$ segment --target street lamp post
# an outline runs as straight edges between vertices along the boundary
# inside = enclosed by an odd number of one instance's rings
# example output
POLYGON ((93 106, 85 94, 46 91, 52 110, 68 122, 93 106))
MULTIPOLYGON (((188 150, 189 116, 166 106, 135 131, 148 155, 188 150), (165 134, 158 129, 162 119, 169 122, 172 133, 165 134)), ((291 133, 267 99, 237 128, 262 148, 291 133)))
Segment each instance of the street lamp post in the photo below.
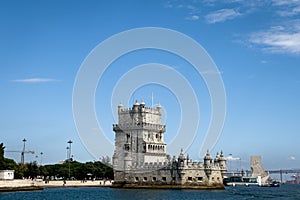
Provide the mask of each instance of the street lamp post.
POLYGON ((71 144, 73 143, 70 139, 67 143, 69 144, 69 147, 67 147, 68 151, 68 160, 69 174, 69 180, 70 178, 70 169, 71 155, 71 144))
POLYGON ((25 145, 27 140, 25 138, 22 140, 24 144, 23 145, 23 149, 21 153, 21 165, 24 165, 25 161, 24 160, 25 149, 25 145))
POLYGON ((37 166, 39 165, 38 162, 38 155, 35 156, 35 161, 34 161, 37 166))
POLYGON ((42 167, 42 160, 43 152, 40 152, 41 157, 40 160, 40 164, 42 167))
POLYGON ((70 160, 68 164, 69 170, 69 181, 70 179, 70 160))
POLYGON ((69 151, 68 158, 71 159, 71 146, 73 142, 70 140, 67 142, 69 145, 69 151))

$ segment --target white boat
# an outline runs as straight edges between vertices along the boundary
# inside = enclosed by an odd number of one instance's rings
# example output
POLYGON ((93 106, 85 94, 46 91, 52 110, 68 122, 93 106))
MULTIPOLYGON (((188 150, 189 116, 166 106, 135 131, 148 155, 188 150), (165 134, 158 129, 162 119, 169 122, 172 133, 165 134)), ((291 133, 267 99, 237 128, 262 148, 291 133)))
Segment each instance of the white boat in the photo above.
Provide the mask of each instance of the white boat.
POLYGON ((253 177, 236 176, 232 176, 230 177, 225 177, 223 180, 224 185, 227 186, 259 186, 260 184, 260 177, 257 178, 253 177))

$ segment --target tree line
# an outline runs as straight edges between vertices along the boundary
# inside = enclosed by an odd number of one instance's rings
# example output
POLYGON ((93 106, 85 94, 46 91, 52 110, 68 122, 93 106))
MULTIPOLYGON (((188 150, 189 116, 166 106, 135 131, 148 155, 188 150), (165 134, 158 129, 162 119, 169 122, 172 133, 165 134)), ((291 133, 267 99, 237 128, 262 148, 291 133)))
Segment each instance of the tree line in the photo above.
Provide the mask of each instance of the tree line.
POLYGON ((53 180, 54 179, 74 179, 78 180, 91 179, 113 179, 113 171, 112 167, 109 163, 109 157, 103 157, 102 160, 103 162, 98 161, 94 162, 90 162, 82 163, 75 161, 71 160, 67 160, 62 164, 55 164, 39 166, 36 162, 25 163, 24 165, 18 164, 13 160, 4 157, 4 151, 5 147, 2 142, 0 145, 0 170, 15 170, 15 179, 30 178, 34 179, 35 178, 40 178, 53 180))

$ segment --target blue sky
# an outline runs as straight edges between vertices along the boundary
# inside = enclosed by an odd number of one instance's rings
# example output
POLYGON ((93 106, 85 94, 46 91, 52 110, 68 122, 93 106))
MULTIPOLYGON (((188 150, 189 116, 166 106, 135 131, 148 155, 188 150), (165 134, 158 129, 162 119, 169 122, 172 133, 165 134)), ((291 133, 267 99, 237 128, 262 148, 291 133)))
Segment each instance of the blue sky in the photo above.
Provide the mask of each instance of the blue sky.
MULTIPOLYGON (((89 154, 78 136, 73 118, 72 107, 72 92, 77 73, 83 61, 98 44, 115 34, 134 28, 151 27, 161 27, 175 30, 189 36, 202 45, 217 65, 224 83, 227 98, 226 105, 227 112, 223 131, 216 145, 212 150, 213 155, 222 149, 225 154, 241 158, 241 164, 232 160, 232 165, 248 168, 249 155, 262 155, 264 163, 267 169, 282 168, 299 168, 300 160, 299 146, 300 136, 300 100, 300 1, 273 0, 267 1, 244 1, 238 0, 216 1, 212 0, 170 1, 157 0, 153 1, 14 1, 2 0, 0 4, 0 73, 1 103, 0 128, 1 140, 5 145, 7 150, 22 150, 22 139, 27 138, 26 149, 44 153, 42 163, 55 163, 66 158, 67 140, 73 140, 73 154, 75 159, 81 161, 96 160, 107 153, 102 151, 95 157, 89 154)), ((95 98, 96 102, 95 107, 98 120, 108 138, 113 141, 112 123, 116 123, 112 115, 111 104, 112 90, 120 78, 128 71, 139 65, 146 63, 161 63, 172 67, 185 76, 193 87, 199 100, 201 119, 196 137, 191 146, 184 149, 194 160, 203 160, 198 158, 199 146, 208 127, 210 116, 210 101, 208 92, 201 77, 195 77, 195 72, 188 62, 169 53, 156 50, 143 50, 120 57, 105 72, 99 84, 95 98)), ((171 141, 180 125, 180 104, 170 89, 154 84, 149 84, 138 89, 128 101, 132 103, 134 99, 145 100, 148 105, 152 105, 152 93, 155 104, 160 103, 165 109, 165 121, 167 125, 166 142, 171 141)), ((27 155, 25 161, 41 160, 33 155, 27 155)), ((7 153, 6 156, 19 160, 20 154, 7 153)), ((126 102, 121 102, 126 106, 131 106, 126 102)))

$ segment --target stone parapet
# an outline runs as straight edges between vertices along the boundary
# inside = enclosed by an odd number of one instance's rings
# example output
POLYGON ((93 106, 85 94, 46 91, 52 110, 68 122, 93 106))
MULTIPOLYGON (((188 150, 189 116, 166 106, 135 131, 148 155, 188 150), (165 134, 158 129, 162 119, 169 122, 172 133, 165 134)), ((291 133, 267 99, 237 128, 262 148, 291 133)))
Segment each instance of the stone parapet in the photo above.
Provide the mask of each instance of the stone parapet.
MULTIPOLYGON (((157 114, 157 115, 161 114, 161 108, 158 107, 154 108, 148 107, 144 107, 142 111, 146 113, 157 114)), ((133 112, 135 112, 137 111, 133 108, 125 108, 123 107, 119 109, 119 114, 129 114, 133 112)))
POLYGON ((125 124, 113 124, 113 130, 116 131, 129 130, 127 129, 134 130, 148 130, 160 132, 162 133, 166 131, 166 125, 155 124, 147 123, 137 123, 139 124, 131 123, 127 123, 125 124))

